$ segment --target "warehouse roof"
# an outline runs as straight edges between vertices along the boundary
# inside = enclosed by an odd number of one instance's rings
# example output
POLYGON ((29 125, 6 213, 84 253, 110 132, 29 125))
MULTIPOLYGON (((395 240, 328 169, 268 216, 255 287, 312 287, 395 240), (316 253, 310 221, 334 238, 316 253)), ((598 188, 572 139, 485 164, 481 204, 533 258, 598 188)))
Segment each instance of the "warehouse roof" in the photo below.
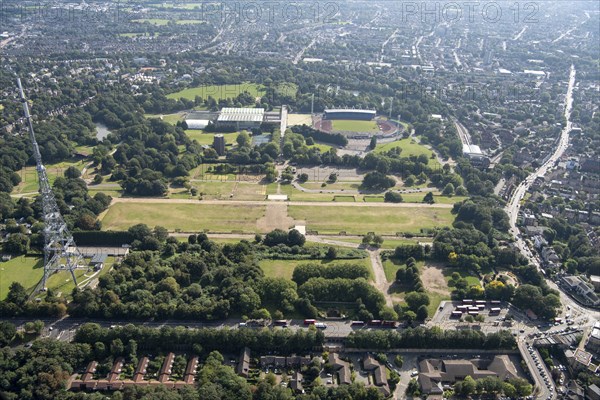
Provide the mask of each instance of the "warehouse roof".
POLYGON ((261 108, 223 108, 220 113, 217 121, 222 122, 262 122, 264 117, 265 109, 261 108))
POLYGON ((479 146, 478 145, 468 144, 463 144, 463 154, 481 155, 483 154, 479 146))

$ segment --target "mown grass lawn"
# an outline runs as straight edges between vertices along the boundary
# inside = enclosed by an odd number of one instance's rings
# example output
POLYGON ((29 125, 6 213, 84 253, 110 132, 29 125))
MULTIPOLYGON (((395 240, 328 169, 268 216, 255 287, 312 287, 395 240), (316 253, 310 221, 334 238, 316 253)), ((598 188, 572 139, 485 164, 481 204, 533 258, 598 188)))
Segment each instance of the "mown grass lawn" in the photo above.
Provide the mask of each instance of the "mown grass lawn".
POLYGON ((422 229, 430 229, 437 227, 449 226, 454 218, 449 209, 416 207, 404 208, 391 207, 387 208, 381 207, 321 206, 317 207, 305 206, 289 206, 288 211, 289 215, 297 220, 305 220, 307 224, 307 229, 319 231, 321 233, 335 233, 343 231, 349 234, 365 234, 369 232, 392 235, 398 232, 407 232, 418 233, 422 229))
POLYGON ((179 113, 174 113, 172 114, 145 114, 145 117, 149 119, 152 118, 156 118, 173 125, 180 121, 183 121, 183 114, 179 113))
POLYGON ((429 159, 428 165, 433 168, 440 167, 440 165, 436 158, 431 158, 433 152, 422 144, 417 143, 414 139, 407 138, 405 139, 401 139, 393 142, 382 144, 377 146, 374 151, 378 153, 386 152, 398 147, 402 149, 401 153, 401 157, 406 157, 424 155, 429 159))
MULTIPOLYGON (((13 188, 12 194, 16 194, 37 192, 39 188, 37 172, 36 167, 32 166, 28 166, 16 172, 21 178, 21 183, 13 188)), ((85 160, 74 160, 45 165, 47 175, 52 186, 57 176, 63 176, 66 169, 71 166, 74 166, 81 171, 88 161, 85 160)))
POLYGON ((143 223, 151 227, 158 225, 162 226, 172 231, 179 230, 186 232, 196 232, 204 230, 223 232, 239 231, 248 232, 257 232, 257 220, 264 216, 266 207, 259 205, 233 205, 225 204, 219 205, 203 204, 199 200, 198 204, 176 203, 147 203, 143 202, 117 203, 110 207, 102 219, 103 230, 125 230, 136 224, 143 223))
MULTIPOLYGON (((214 139, 215 133, 206 133, 201 130, 185 130, 186 135, 191 139, 197 141, 201 145, 207 145, 212 146, 214 139)), ((224 135, 226 145, 227 144, 232 144, 236 143, 237 133, 229 133, 224 135)))
POLYGON ((369 258, 364 258, 362 259, 327 260, 320 259, 312 260, 260 260, 259 265, 267 277, 277 277, 291 279, 295 267, 301 264, 313 263, 317 263, 323 266, 329 266, 343 264, 356 264, 365 265, 369 270, 371 280, 373 280, 373 273, 369 258))
POLYGON ((255 97, 261 97, 265 92, 265 88, 263 85, 246 82, 246 83, 223 85, 204 85, 194 88, 189 88, 167 95, 168 98, 173 99, 185 98, 193 101, 197 95, 203 99, 207 99, 209 95, 217 101, 229 98, 235 98, 242 93, 246 92, 255 97))
POLYGON ((19 282, 28 292, 34 289, 34 288, 41 279, 43 275, 43 258, 35 256, 17 256, 6 262, 0 262, 0 300, 4 300, 8 293, 10 285, 14 282, 19 282))
POLYGON ((147 19, 139 19, 131 20, 131 22, 138 23, 148 23, 159 26, 163 26, 168 24, 170 20, 166 19, 149 18, 147 19))

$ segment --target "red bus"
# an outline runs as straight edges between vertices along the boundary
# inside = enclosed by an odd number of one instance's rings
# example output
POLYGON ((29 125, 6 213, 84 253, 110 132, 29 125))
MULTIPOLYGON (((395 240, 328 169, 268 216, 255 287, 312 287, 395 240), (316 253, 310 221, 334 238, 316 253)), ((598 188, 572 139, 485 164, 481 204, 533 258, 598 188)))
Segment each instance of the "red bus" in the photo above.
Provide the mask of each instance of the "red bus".
POLYGON ((317 321, 314 319, 305 319, 304 321, 304 325, 314 325, 317 321))
POLYGON ((289 323, 289 321, 287 320, 274 320, 273 323, 274 326, 280 326, 287 327, 289 323))

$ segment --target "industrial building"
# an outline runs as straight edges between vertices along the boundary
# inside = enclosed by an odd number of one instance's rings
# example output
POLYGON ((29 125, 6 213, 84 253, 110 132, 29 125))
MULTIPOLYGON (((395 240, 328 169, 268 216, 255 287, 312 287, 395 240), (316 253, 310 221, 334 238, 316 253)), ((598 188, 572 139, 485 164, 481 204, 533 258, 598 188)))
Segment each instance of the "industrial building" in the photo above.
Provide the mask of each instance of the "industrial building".
POLYGON ((261 108, 223 108, 219 114, 215 124, 218 129, 231 129, 233 128, 238 131, 242 129, 246 129, 259 128, 263 122, 265 113, 265 109, 261 108))
POLYGON ((260 127, 264 124, 268 124, 279 125, 281 122, 284 105, 281 110, 273 111, 266 111, 262 108, 232 108, 228 107, 224 108, 220 111, 192 111, 187 115, 185 120, 188 129, 204 130, 211 124, 213 128, 210 132, 230 132, 244 130, 249 130, 260 127))
POLYGON ((490 164, 489 158, 485 156, 478 145, 468 144, 463 144, 463 156, 467 157, 471 162, 471 164, 477 167, 487 168, 490 164))
POLYGON ((364 120, 368 121, 374 119, 376 115, 376 110, 347 109, 324 109, 323 119, 328 120, 364 120))

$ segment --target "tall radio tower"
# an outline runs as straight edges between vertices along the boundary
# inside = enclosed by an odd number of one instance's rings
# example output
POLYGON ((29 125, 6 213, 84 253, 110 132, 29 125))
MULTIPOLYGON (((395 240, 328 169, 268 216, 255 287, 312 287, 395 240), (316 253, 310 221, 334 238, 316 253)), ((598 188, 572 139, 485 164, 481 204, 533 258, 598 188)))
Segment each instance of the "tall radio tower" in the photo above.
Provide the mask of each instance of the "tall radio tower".
POLYGON ((46 289, 47 280, 49 276, 58 271, 68 270, 71 274, 76 287, 78 285, 74 271, 78 268, 86 268, 82 264, 83 258, 73 239, 61 214, 52 191, 35 136, 29 110, 28 103, 25 97, 20 78, 17 78, 17 82, 25 116, 27 123, 35 161, 39 184, 39 191, 42 197, 44 228, 44 272, 41 284, 41 289, 46 289))

